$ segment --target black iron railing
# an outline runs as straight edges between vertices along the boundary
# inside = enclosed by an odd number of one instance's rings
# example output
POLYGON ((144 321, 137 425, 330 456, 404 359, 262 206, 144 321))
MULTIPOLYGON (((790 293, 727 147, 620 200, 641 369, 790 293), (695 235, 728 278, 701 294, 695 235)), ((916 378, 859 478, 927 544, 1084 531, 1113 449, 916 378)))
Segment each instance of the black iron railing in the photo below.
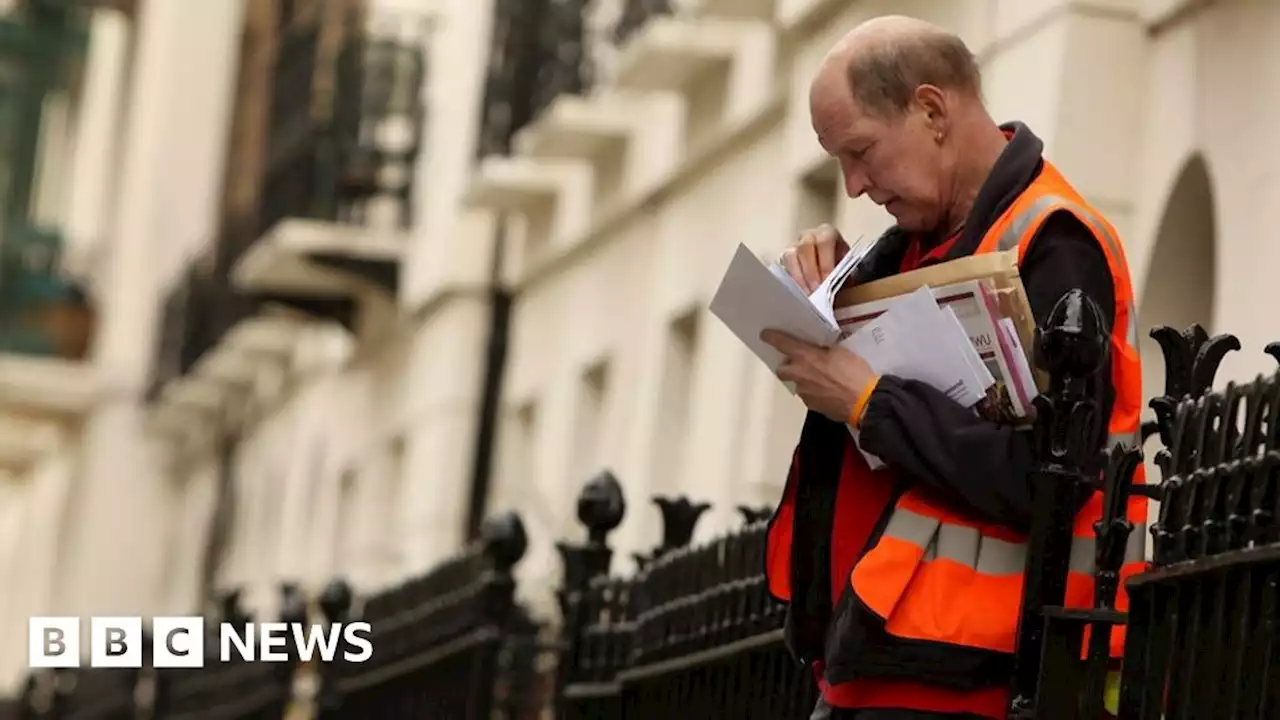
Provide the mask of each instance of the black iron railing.
POLYGON ((82 668, 37 670, 28 677, 22 697, 7 709, 0 702, 0 720, 131 720, 139 716, 140 708, 136 701, 136 687, 141 671, 128 668, 82 668))
MULTIPOLYGON (((1208 337, 1201 329, 1154 331, 1165 352, 1167 391, 1152 401, 1158 420, 1145 431, 1161 439, 1159 483, 1134 486, 1140 450, 1118 446, 1099 456, 1080 443, 1100 421, 1089 387, 1109 347, 1096 308, 1074 292, 1065 297, 1037 337, 1037 361, 1053 378, 1036 405, 1035 517, 1031 536, 1010 717, 1049 720, 1105 717, 1104 708, 1125 719, 1274 718, 1280 699, 1280 372, 1211 392, 1218 362, 1240 344, 1231 336, 1208 337), (1104 514, 1095 528, 1095 592, 1091 608, 1065 608, 1063 591, 1071 548, 1073 495, 1102 490, 1104 514), (1133 494, 1160 498, 1152 567, 1128 579, 1129 612, 1117 606, 1121 564, 1132 531, 1123 510, 1133 494), (1129 632, 1122 663, 1106 647, 1110 628, 1123 624, 1129 632)), ((532 717, 545 702, 558 718, 808 718, 816 699, 815 679, 782 646, 783 609, 768 596, 763 571, 769 510, 743 509, 743 525, 706 542, 691 544, 694 527, 707 506, 682 499, 657 498, 664 528, 658 549, 636 557, 635 573, 613 574, 608 536, 622 521, 627 506, 618 481, 606 472, 586 485, 577 502, 587 541, 558 544, 565 576, 558 594, 562 622, 556 639, 539 641, 539 628, 516 602, 512 567, 525 551, 526 537, 516 516, 504 516, 485 525, 482 544, 415 579, 355 604, 346 588, 332 585, 320 602, 329 621, 364 620, 372 625, 374 656, 365 664, 325 663, 318 703, 322 717, 532 717)), ((220 666, 187 673, 161 672, 162 718, 264 697, 257 717, 279 717, 288 681, 268 665, 220 666)))
POLYGON ((68 685, 67 695, 60 703, 58 717, 67 720, 130 720, 136 717, 138 710, 135 696, 140 670, 125 668, 81 668, 67 673, 68 685))
MULTIPOLYGON (((1210 393, 1221 357, 1241 346, 1232 335, 1209 336, 1197 325, 1180 335, 1167 329, 1153 333, 1164 351, 1168 372, 1165 395, 1151 402, 1157 413, 1158 432, 1165 445, 1154 458, 1161 471, 1159 519, 1151 528, 1154 541, 1153 568, 1128 582, 1131 603, 1120 717, 1141 720, 1152 718, 1274 718, 1280 711, 1280 475, 1280 372, 1210 393)), ((1280 358, 1280 345, 1272 344, 1266 351, 1280 358)))
POLYGON ((320 718, 488 718, 496 712, 510 718, 531 717, 538 705, 534 669, 538 628, 515 601, 512 568, 525 552, 527 541, 519 516, 511 514, 491 519, 483 530, 483 542, 460 556, 436 566, 432 571, 365 599, 361 611, 348 618, 349 598, 331 601, 325 611, 331 621, 361 620, 370 624, 375 651, 371 660, 357 665, 340 661, 324 666, 320 705, 320 718))
POLYGON ((782 642, 783 609, 768 596, 763 573, 768 513, 743 507, 744 526, 698 547, 689 545, 697 519, 709 506, 680 498, 654 498, 663 519, 663 540, 655 551, 636 557, 639 571, 629 578, 610 575, 606 533, 618 524, 625 507, 618 482, 606 472, 587 485, 579 501, 579 515, 588 529, 589 543, 581 546, 561 545, 566 584, 561 593, 566 633, 560 654, 558 713, 559 718, 669 717, 714 717, 807 718, 815 702, 813 676, 793 662, 782 642))
MULTIPOLYGON (((239 608, 239 592, 231 592, 222 596, 219 615, 206 622, 204 644, 204 668, 173 668, 158 670, 151 717, 157 720, 274 720, 284 718, 292 700, 292 683, 298 660, 296 649, 289 643, 283 650, 290 655, 288 662, 265 662, 256 657, 251 662, 232 649, 226 662, 222 661, 218 625, 220 621, 231 623, 243 637, 253 619, 239 608)), ((306 622, 306 609, 296 587, 287 584, 281 587, 282 602, 279 621, 285 623, 306 622)))

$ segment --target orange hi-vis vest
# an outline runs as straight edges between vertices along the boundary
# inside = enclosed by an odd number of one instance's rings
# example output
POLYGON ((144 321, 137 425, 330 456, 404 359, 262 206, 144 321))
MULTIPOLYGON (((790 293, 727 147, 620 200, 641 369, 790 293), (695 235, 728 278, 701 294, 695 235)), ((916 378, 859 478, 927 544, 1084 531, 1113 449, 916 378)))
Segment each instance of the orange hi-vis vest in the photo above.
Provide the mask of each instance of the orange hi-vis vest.
MULTIPOLYGON (((885 621, 886 632, 902 638, 936 642, 1006 653, 1014 653, 1026 565, 1026 537, 1000 526, 975 521, 938 504, 910 489, 896 503, 879 542, 857 561, 851 575, 852 588, 865 606, 885 621)), ((1126 260, 1114 228, 1046 161, 1040 174, 989 229, 975 253, 1017 250, 1020 263, 1043 222, 1055 211, 1071 212, 1092 230, 1107 257, 1114 285, 1116 311, 1110 337, 1111 378, 1116 396, 1109 421, 1109 446, 1138 447, 1142 391, 1133 290, 1126 260)), ((1093 607, 1095 548, 1094 525, 1102 516, 1102 492, 1095 492, 1076 517, 1065 603, 1072 608, 1093 607)), ((1129 604, 1123 580, 1145 569, 1147 499, 1134 495, 1127 506, 1127 517, 1133 524, 1121 572, 1117 610, 1125 611, 1129 604)), ((1123 626, 1113 629, 1110 646, 1113 657, 1123 656, 1123 626)), ((1140 473, 1134 483, 1145 482, 1140 473)))

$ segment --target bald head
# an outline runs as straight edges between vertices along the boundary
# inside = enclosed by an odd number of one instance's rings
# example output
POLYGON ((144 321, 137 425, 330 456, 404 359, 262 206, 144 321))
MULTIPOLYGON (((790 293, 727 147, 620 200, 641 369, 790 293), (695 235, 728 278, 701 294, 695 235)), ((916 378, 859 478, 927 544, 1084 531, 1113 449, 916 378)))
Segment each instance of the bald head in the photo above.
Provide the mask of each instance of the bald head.
POLYGON ((853 99, 864 111, 883 117, 895 117, 908 107, 920 85, 930 85, 963 98, 981 102, 981 78, 975 58, 959 37, 931 23, 905 16, 883 16, 868 21, 847 32, 828 53, 814 82, 813 92, 830 92, 841 86, 852 93, 853 99))
POLYGON ((866 196, 892 214, 902 229, 928 232, 953 230, 963 223, 972 201, 1008 140, 982 104, 979 72, 973 55, 957 36, 927 22, 901 15, 873 19, 853 29, 832 48, 816 76, 810 92, 810 114, 818 142, 840 165, 847 194, 852 198, 866 196))

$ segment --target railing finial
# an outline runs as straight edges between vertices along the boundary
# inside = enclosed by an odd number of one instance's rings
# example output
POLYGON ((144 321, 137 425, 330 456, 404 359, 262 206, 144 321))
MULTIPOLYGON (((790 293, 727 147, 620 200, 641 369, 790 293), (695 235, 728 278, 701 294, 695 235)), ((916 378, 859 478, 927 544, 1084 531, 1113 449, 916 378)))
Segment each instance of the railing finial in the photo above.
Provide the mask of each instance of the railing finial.
POLYGON ((657 556, 690 545, 698 520, 712 506, 708 503, 695 503, 686 496, 675 497, 655 496, 652 500, 659 508, 663 522, 663 534, 661 544, 654 554, 657 556))
POLYGON ((508 574, 524 555, 528 547, 528 538, 523 522, 514 510, 490 517, 482 526, 481 531, 485 553, 493 563, 495 571, 508 574))
POLYGON ((625 497, 619 481, 611 471, 603 470, 585 485, 578 498, 577 505, 577 517, 588 530, 589 543, 593 545, 605 545, 608 534, 617 528, 621 523, 626 511, 625 497))
POLYGON ((1173 423, 1178 405, 1184 398, 1202 395, 1210 389, 1223 359, 1229 352, 1241 350, 1241 344, 1234 335, 1222 334, 1210 337, 1200 324, 1192 324, 1181 332, 1165 325, 1154 328, 1148 333, 1160 346, 1165 366, 1165 384, 1163 396, 1151 398, 1149 405, 1156 413, 1156 428, 1165 447, 1172 444, 1173 423))
POLYGON ((326 620, 330 622, 336 622, 343 618, 350 609, 353 601, 353 593, 351 587, 344 579, 336 578, 326 584, 320 595, 317 603, 326 620))

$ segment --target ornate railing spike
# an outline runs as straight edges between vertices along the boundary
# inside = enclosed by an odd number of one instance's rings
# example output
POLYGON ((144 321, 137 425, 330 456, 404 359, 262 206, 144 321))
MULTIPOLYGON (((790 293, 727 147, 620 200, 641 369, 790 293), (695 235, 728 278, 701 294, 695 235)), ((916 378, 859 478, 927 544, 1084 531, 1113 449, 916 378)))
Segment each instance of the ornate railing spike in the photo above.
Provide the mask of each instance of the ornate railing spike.
POLYGON ((686 496, 675 497, 655 496, 652 501, 659 507, 663 522, 662 542, 656 552, 662 554, 688 546, 692 539, 696 525, 701 516, 712 507, 707 503, 695 503, 686 496))
POLYGON ((1166 445, 1170 444, 1171 424, 1178 405, 1183 398, 1201 395, 1211 388, 1222 361, 1228 353, 1242 348, 1235 335, 1223 334, 1210 337, 1201 325, 1194 324, 1181 331, 1166 326, 1154 327, 1149 334, 1160 346, 1165 364, 1165 386, 1163 396, 1151 398, 1149 405, 1155 412, 1161 440, 1166 445))

